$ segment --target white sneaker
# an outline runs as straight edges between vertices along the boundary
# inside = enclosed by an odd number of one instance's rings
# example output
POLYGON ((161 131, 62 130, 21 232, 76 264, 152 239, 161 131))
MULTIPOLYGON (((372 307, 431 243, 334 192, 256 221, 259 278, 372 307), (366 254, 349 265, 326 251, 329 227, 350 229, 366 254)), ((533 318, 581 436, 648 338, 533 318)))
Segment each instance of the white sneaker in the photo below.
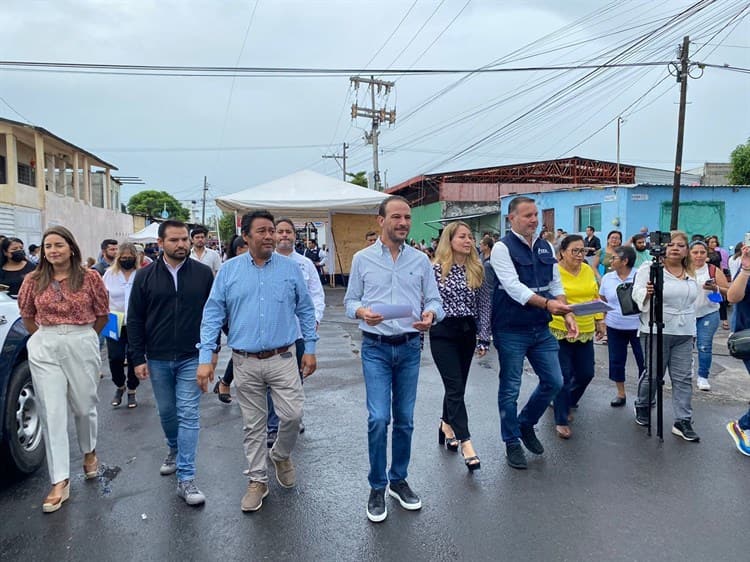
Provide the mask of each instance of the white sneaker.
POLYGON ((711 387, 707 378, 699 377, 697 377, 697 386, 698 390, 705 391, 710 391, 711 387))

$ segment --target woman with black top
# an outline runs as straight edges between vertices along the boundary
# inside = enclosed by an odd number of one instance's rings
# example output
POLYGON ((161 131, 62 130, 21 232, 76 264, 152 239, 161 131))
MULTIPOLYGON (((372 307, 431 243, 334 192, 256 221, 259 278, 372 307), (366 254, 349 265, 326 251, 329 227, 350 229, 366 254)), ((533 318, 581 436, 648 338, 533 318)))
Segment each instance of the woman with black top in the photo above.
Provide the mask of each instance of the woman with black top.
POLYGON ((432 356, 439 371, 445 388, 438 438, 449 450, 457 451, 460 444, 465 464, 470 471, 480 468, 480 461, 471 442, 464 396, 469 371, 474 351, 481 357, 486 353, 490 342, 490 286, 485 281, 484 268, 477 255, 474 239, 468 226, 462 222, 453 222, 444 229, 437 247, 433 268, 446 315, 445 319, 430 330, 430 344, 432 356))
POLYGON ((4 238, 0 244, 0 264, 2 264, 0 271, 0 285, 4 285, 8 286, 8 294, 11 296, 17 296, 22 283, 25 276, 34 270, 36 266, 29 261, 24 250, 24 245, 22 239, 12 238, 4 238))

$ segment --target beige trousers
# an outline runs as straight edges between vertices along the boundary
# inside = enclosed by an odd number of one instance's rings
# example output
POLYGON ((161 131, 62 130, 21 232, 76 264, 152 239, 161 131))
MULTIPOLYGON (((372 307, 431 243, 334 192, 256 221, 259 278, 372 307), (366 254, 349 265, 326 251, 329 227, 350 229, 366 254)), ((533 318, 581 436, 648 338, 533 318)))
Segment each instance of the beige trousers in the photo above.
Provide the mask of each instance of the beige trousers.
POLYGON ((92 326, 59 325, 42 327, 30 337, 27 345, 32 381, 38 398, 49 473, 52 483, 60 482, 70 477, 70 456, 68 434, 68 404, 72 410, 80 449, 83 454, 95 450, 97 434, 97 389, 101 361, 98 336, 92 326))
POLYGON ((304 394, 292 345, 291 351, 265 359, 258 359, 233 353, 234 379, 238 401, 243 419, 244 447, 250 471, 249 476, 250 481, 267 482, 266 436, 267 410, 266 388, 269 388, 276 412, 279 418, 279 429, 276 442, 270 453, 275 460, 284 460, 289 458, 297 440, 303 412, 304 394))

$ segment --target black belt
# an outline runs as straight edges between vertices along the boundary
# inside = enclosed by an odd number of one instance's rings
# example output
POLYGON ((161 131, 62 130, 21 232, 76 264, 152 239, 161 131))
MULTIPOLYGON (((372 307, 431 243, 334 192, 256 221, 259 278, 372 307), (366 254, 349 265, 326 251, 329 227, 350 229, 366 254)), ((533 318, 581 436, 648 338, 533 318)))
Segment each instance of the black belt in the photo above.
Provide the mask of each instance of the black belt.
POLYGON ((258 352, 251 352, 240 350, 232 349, 233 353, 235 353, 244 357, 250 357, 258 359, 266 359, 274 356, 288 351, 292 344, 286 346, 271 350, 267 350, 258 352))
POLYGON ((414 338, 419 336, 419 332, 409 332, 398 335, 389 336, 371 333, 372 332, 362 331, 363 337, 382 343, 393 345, 400 345, 405 343, 414 338))

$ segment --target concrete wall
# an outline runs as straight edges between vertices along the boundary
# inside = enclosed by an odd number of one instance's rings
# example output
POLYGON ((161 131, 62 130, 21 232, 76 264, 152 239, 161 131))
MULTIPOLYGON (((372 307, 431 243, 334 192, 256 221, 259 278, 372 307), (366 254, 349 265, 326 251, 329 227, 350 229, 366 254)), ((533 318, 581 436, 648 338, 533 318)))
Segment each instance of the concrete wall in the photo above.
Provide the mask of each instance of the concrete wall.
POLYGON ((110 238, 124 241, 128 235, 134 233, 133 217, 129 215, 110 210, 87 206, 68 197, 47 192, 46 226, 61 225, 69 229, 75 236, 84 258, 91 256, 95 258, 99 255, 101 241, 106 238, 110 238))

